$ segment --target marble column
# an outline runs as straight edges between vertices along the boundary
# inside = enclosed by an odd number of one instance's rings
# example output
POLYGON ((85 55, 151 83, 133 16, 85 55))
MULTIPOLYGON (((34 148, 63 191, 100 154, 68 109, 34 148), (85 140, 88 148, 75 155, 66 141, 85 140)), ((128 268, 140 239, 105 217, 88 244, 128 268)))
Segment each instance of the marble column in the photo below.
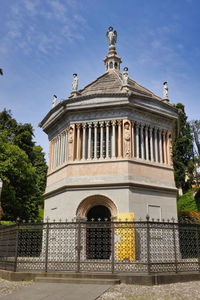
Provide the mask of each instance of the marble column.
POLYGON ((143 130, 144 126, 142 123, 140 126, 140 130, 141 144, 141 158, 144 159, 144 137, 143 130))
POLYGON ((83 123, 82 127, 83 125, 83 137, 82 152, 82 159, 85 160, 86 158, 86 125, 87 127, 86 123, 83 123))
POLYGON ((164 164, 167 164, 167 160, 166 145, 166 130, 164 130, 162 131, 163 141, 163 150, 164 162, 163 160, 164 164))
POLYGON ((97 159, 97 132, 98 122, 94 122, 94 159, 97 159))
POLYGON ((80 160, 81 156, 81 152, 80 154, 81 148, 80 133, 80 124, 78 124, 76 125, 77 129, 77 144, 76 142, 77 150, 76 148, 77 152, 77 158, 76 156, 77 160, 80 160))
POLYGON ((146 156, 146 160, 149 160, 149 146, 148 131, 148 125, 145 125, 145 148, 146 156))
POLYGON ((156 127, 154 127, 154 143, 155 157, 155 162, 158 162, 158 145, 157 136, 157 132, 158 128, 156 127))
POLYGON ((162 143, 162 131, 159 127, 158 133, 159 131, 159 149, 160 163, 163 163, 163 158, 162 143))
POLYGON ((112 122, 112 158, 115 158, 116 156, 116 141, 115 130, 116 122, 114 119, 112 122))
POLYGON ((136 158, 139 158, 139 125, 140 124, 136 123, 136 158))
POLYGON ((91 157, 91 135, 92 123, 88 123, 88 158, 90 161, 91 157))
POLYGON ((110 121, 107 121, 106 124, 106 158, 109 158, 109 131, 110 121))
POLYGON ((153 139, 152 132, 153 128, 150 126, 149 130, 150 138, 150 152, 151 162, 155 161, 154 160, 154 154, 153 151, 154 153, 153 148, 153 139))
POLYGON ((121 158, 122 156, 122 138, 121 140, 122 134, 122 129, 121 131, 122 121, 120 120, 117 121, 118 127, 118 157, 121 158))
POLYGON ((103 156, 103 134, 104 122, 102 122, 104 121, 100 122, 100 157, 102 160, 103 156))

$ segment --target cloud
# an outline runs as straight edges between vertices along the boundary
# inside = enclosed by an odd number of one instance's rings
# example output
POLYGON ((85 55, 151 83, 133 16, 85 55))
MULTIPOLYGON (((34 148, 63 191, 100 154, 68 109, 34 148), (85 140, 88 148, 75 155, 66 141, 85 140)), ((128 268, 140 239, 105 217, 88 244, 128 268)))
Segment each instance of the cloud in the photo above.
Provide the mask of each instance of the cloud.
POLYGON ((34 52, 34 54, 44 54, 53 53, 49 50, 57 51, 61 51, 63 47, 61 46, 67 42, 72 43, 78 40, 84 39, 84 34, 87 27, 87 22, 81 14, 79 7, 75 0, 67 0, 63 1, 57 0, 22 0, 11 7, 4 26, 4 36, 1 42, 2 45, 0 49, 1 54, 9 53, 11 49, 15 51, 19 49, 24 52, 24 54, 28 55, 34 52))

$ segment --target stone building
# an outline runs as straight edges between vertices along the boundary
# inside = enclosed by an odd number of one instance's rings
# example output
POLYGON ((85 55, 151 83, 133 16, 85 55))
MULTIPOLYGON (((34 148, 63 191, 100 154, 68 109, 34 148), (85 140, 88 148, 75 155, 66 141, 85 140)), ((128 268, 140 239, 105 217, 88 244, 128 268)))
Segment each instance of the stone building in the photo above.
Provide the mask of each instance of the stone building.
POLYGON ((177 192, 174 181, 174 173, 172 161, 172 141, 176 133, 178 113, 176 108, 169 102, 167 83, 164 83, 164 98, 160 97, 128 77, 128 68, 124 68, 124 73, 120 73, 121 58, 117 55, 115 47, 116 39, 116 33, 111 26, 107 35, 109 43, 109 52, 104 61, 106 69, 105 73, 79 91, 77 74, 74 74, 73 90, 69 98, 57 104, 54 100, 53 107, 39 125, 48 136, 50 142, 49 155, 49 165, 45 195, 45 218, 48 217, 52 220, 66 219, 70 220, 76 217, 99 218, 134 216, 136 220, 145 218, 148 213, 152 219, 160 219, 177 218, 177 207, 176 202, 177 192))

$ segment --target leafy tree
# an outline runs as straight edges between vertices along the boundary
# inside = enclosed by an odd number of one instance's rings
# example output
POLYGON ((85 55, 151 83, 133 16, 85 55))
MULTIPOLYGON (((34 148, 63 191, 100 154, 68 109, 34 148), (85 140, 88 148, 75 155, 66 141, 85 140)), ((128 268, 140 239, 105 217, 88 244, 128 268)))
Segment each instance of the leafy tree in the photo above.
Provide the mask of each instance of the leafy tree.
POLYGON ((25 152, 18 147, 7 140, 5 136, 0 135, 0 176, 3 181, 3 186, 1 198, 2 206, 4 214, 3 215, 3 219, 8 220, 16 220, 17 217, 27 220, 37 218, 38 214, 37 198, 35 196, 38 192, 36 170, 29 161, 28 157, 25 152))
POLYGON ((46 164, 45 157, 44 157, 45 155, 43 151, 41 146, 34 146, 33 149, 33 158, 32 163, 36 170, 37 179, 37 183, 39 192, 38 197, 38 204, 41 206, 43 206, 44 201, 42 196, 45 190, 46 184, 46 180, 47 168, 48 168, 46 164))
POLYGON ((190 188, 193 180, 193 172, 194 168, 193 155, 193 136, 192 138, 189 122, 187 122, 187 117, 185 113, 184 106, 183 104, 179 103, 175 106, 178 108, 179 112, 179 132, 178 136, 173 143, 173 160, 175 176, 175 181, 177 188, 182 188, 184 193, 190 188))
POLYGON ((38 215, 38 205, 43 204, 42 194, 44 193, 46 181, 46 175, 47 167, 42 150, 41 146, 36 146, 33 140, 34 135, 31 124, 23 124, 19 123, 12 117, 11 112, 4 109, 0 114, 0 176, 3 181, 3 187, 1 200, 4 213, 3 219, 8 220, 14 220, 18 217, 28 220, 36 218, 38 215))

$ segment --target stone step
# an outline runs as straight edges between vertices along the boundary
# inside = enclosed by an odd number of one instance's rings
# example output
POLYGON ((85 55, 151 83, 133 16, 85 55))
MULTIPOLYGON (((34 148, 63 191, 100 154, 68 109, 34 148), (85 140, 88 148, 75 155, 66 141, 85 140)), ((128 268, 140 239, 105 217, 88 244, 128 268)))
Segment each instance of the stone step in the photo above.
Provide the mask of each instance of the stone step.
POLYGON ((116 279, 120 278, 115 274, 107 273, 71 273, 73 272, 69 273, 65 272, 61 273, 56 272, 54 273, 50 273, 46 272, 48 273, 39 273, 37 277, 42 277, 49 278, 47 277, 55 278, 53 277, 60 278, 84 278, 101 279, 116 279))
POLYGON ((62 283, 81 284, 90 284, 107 285, 111 285, 120 284, 120 280, 118 279, 113 279, 89 278, 66 278, 48 277, 36 277, 35 280, 35 282, 48 283, 62 283))

